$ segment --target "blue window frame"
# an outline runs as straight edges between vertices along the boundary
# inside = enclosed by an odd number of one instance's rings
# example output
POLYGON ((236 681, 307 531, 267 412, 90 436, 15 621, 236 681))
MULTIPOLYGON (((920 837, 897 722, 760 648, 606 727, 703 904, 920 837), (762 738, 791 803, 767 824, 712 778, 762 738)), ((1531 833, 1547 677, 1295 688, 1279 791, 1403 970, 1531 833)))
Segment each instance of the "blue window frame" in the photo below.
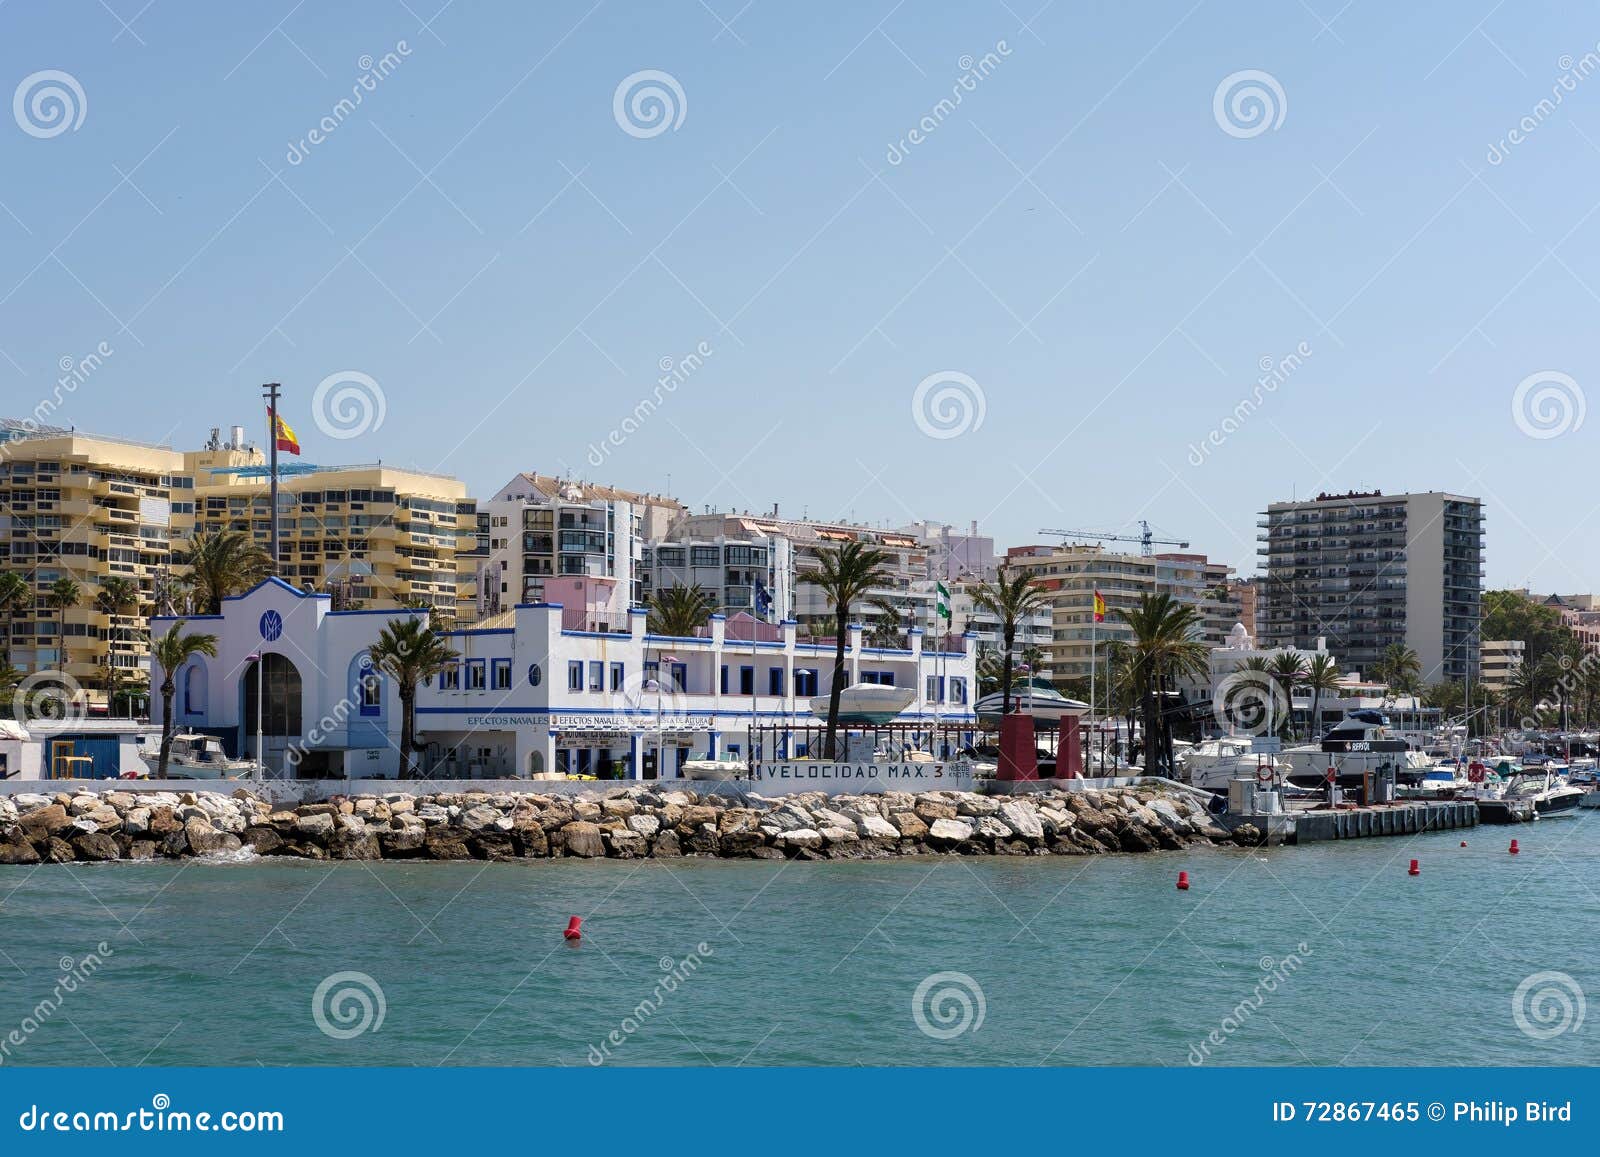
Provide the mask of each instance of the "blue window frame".
POLYGON ((486 662, 482 659, 470 659, 465 662, 465 689, 471 691, 483 691, 486 687, 486 662))
POLYGON ((949 684, 951 701, 958 704, 965 704, 967 700, 967 682, 965 677, 950 677, 949 684))
POLYGON ((376 671, 369 667, 361 672, 358 685, 359 701, 359 713, 363 716, 376 716, 381 714, 382 704, 382 678, 376 671))
POLYGON ((600 661, 588 661, 588 690, 592 692, 603 692, 605 688, 604 662, 600 661))
POLYGON ((654 660, 646 660, 643 664, 643 681, 646 686, 656 681, 659 675, 659 662, 654 660))
POLYGON ((755 692, 755 670, 753 666, 745 665, 740 667, 739 674, 739 694, 745 696, 753 696, 755 692))
POLYGON ((768 694, 774 696, 781 696, 784 692, 784 670, 780 667, 768 667, 768 694))
POLYGON ((460 689, 460 664, 452 661, 440 670, 440 690, 446 690, 460 689))
POLYGON ((580 692, 584 689, 584 666, 582 660, 571 660, 568 665, 569 670, 568 677, 568 690, 580 692))
POLYGON ((667 690, 681 692, 687 687, 687 666, 683 663, 671 663, 670 675, 671 683, 667 690))
POLYGON ((720 678, 719 685, 720 693, 726 695, 729 691, 729 667, 725 664, 720 667, 720 678))
POLYGON ((507 658, 497 658, 492 661, 491 672, 491 688, 495 690, 509 690, 511 686, 511 660, 507 658))
POLYGON ((796 669, 794 673, 794 687, 796 696, 808 698, 818 695, 818 673, 816 669, 796 669))
POLYGON ((610 691, 617 692, 623 690, 625 679, 625 665, 620 662, 611 662, 610 667, 610 691))
POLYGON ((865 684, 891 686, 895 686, 895 677, 893 671, 870 671, 862 670, 860 674, 860 683, 865 684))
POLYGON ((925 701, 935 703, 944 702, 945 682, 942 677, 934 675, 927 675, 925 682, 925 701))

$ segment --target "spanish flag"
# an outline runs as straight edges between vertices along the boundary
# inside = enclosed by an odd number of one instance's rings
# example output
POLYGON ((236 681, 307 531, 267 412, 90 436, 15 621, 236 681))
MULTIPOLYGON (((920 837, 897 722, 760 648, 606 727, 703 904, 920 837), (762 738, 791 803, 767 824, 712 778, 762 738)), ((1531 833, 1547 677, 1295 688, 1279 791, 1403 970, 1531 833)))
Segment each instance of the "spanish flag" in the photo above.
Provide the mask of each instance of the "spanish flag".
POLYGON ((274 413, 270 406, 268 410, 269 418, 273 426, 273 435, 277 450, 296 455, 300 455, 300 446, 294 432, 280 416, 274 413))
POLYGON ((1104 622, 1106 613, 1106 603, 1100 592, 1096 589, 1093 596, 1093 618, 1096 623, 1104 622))

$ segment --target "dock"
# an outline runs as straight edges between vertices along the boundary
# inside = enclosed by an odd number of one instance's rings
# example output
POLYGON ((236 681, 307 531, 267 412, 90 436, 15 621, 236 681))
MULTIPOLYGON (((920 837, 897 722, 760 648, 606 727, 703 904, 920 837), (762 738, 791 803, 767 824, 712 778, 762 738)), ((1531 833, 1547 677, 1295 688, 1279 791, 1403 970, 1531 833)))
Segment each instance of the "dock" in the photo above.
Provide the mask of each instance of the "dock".
POLYGON ((1405 801, 1389 804, 1328 808, 1324 806, 1291 803, 1285 810, 1267 813, 1232 813, 1218 818, 1232 829, 1249 823, 1266 835, 1268 844, 1293 844, 1405 835, 1476 827, 1480 821, 1477 805, 1470 801, 1405 801))

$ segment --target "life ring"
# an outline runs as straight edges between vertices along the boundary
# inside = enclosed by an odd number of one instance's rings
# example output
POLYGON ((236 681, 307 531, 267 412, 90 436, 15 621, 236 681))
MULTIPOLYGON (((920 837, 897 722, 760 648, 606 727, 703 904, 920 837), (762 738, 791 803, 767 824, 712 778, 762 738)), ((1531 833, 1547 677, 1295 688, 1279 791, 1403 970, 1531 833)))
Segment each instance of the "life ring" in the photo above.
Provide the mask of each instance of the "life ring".
POLYGON ((1271 783, 1274 777, 1274 767, 1270 764, 1260 764, 1257 770, 1257 782, 1264 785, 1271 783))

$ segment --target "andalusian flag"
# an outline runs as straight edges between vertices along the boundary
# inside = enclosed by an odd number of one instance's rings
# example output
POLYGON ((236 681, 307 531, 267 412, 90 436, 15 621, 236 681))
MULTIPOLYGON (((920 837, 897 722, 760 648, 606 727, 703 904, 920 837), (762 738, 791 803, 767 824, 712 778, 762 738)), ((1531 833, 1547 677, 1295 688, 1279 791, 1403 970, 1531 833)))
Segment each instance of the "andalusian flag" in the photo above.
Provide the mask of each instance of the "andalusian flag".
POLYGON ((1106 603, 1100 592, 1096 589, 1093 595, 1093 620, 1097 623, 1104 622, 1106 613, 1106 603))
POLYGON ((273 436, 278 450, 296 455, 300 455, 300 446, 293 430, 288 426, 286 422, 269 407, 268 413, 273 425, 273 436))
POLYGON ((948 622, 953 618, 950 605, 950 591, 941 580, 940 582, 936 582, 936 613, 948 622))

